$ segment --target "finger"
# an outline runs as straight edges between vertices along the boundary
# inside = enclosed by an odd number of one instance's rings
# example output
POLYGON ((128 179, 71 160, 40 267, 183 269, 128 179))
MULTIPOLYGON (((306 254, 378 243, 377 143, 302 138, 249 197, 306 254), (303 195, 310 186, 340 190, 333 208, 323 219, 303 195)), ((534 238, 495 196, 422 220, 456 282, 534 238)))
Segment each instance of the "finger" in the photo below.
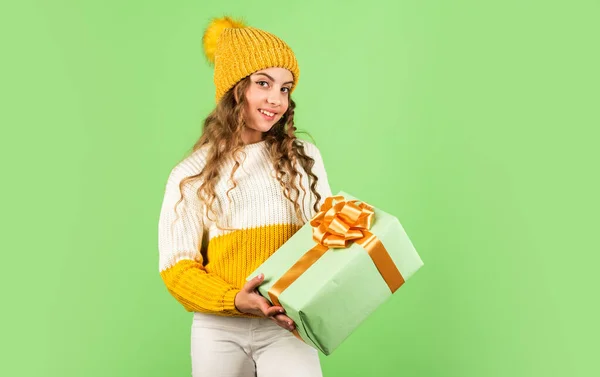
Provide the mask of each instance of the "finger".
POLYGON ((244 285, 244 289, 248 292, 252 292, 253 291, 263 282, 264 278, 264 274, 261 273, 249 281, 244 285))
POLYGON ((261 296, 257 294, 255 295, 257 302, 257 308, 262 312, 265 317, 271 317, 277 314, 285 312, 282 306, 272 306, 271 303, 262 296, 261 296))
POLYGON ((265 301, 260 304, 259 308, 265 317, 272 317, 278 314, 283 314, 284 312, 283 308, 276 306, 270 306, 268 301, 265 300, 265 301))
POLYGON ((285 313, 285 311, 283 307, 279 306, 269 306, 268 301, 267 304, 268 308, 267 309, 265 315, 271 317, 276 315, 285 313))
POLYGON ((285 315, 281 314, 278 315, 274 316, 273 319, 279 326, 287 330, 291 331, 295 329, 294 321, 285 315))
POLYGON ((280 313, 280 310, 275 307, 271 306, 269 302, 263 297, 259 295, 258 300, 258 308, 262 313, 265 317, 271 317, 278 313, 280 313))
POLYGON ((274 316, 274 318, 278 321, 286 324, 289 326, 290 326, 294 327, 295 325, 294 321, 291 318, 284 314, 279 314, 274 316))
POLYGON ((274 317, 270 317, 271 320, 277 325, 282 328, 286 330, 291 331, 290 327, 289 326, 286 322, 279 321, 274 317))

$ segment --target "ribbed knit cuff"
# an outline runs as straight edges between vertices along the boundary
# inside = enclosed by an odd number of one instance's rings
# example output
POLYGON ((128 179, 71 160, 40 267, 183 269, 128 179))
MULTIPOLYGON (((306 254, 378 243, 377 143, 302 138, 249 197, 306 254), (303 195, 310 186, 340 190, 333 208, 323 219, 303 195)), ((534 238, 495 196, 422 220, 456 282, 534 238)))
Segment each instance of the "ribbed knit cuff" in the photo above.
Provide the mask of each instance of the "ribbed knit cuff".
POLYGON ((226 292, 223 299, 223 310, 226 311, 241 313, 235 306, 235 297, 240 291, 240 289, 234 289, 226 292))

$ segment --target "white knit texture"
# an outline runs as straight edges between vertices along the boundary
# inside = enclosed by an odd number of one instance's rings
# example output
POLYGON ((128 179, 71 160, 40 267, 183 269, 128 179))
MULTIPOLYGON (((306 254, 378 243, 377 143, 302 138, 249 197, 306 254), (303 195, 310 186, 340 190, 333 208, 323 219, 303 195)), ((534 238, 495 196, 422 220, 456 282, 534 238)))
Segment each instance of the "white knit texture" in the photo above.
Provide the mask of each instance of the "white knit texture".
MULTIPOLYGON (((213 219, 217 216, 219 225, 239 229, 248 229, 268 225, 293 224, 302 225, 315 214, 314 208, 315 198, 311 193, 308 175, 298 166, 303 175, 300 181, 306 192, 304 198, 301 190, 300 202, 305 215, 303 219, 296 216, 293 205, 284 195, 282 187, 278 181, 264 141, 248 145, 244 149, 246 157, 234 176, 237 186, 226 196, 227 191, 232 187, 229 177, 235 161, 227 161, 222 168, 221 175, 215 189, 219 204, 216 209, 216 214, 208 214, 213 219)), ((196 191, 200 184, 198 179, 184 188, 184 200, 177 205, 177 215, 175 211, 175 205, 180 199, 179 183, 183 178, 198 174, 206 164, 206 148, 198 150, 175 166, 171 172, 167 182, 159 220, 159 269, 162 271, 185 259, 201 261, 200 252, 203 237, 210 239, 228 232, 218 228, 216 224, 205 216, 204 205, 197 197, 196 191)), ((317 147, 309 142, 302 140, 306 154, 316 160, 311 172, 318 177, 316 190, 321 196, 321 204, 326 197, 332 195, 321 155, 317 147)))

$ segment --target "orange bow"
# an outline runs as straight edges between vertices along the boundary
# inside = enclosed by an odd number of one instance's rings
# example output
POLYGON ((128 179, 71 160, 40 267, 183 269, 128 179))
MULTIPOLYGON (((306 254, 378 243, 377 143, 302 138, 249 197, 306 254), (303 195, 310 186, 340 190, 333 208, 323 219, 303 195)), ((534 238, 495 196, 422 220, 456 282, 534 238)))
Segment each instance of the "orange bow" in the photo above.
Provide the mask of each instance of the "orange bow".
POLYGON ((365 231, 369 230, 374 219, 374 214, 373 207, 357 200, 345 200, 343 196, 339 195, 338 196, 328 197, 322 206, 321 211, 314 216, 310 223, 313 228, 313 237, 314 241, 328 248, 346 248, 355 240, 362 239, 365 235, 365 231))

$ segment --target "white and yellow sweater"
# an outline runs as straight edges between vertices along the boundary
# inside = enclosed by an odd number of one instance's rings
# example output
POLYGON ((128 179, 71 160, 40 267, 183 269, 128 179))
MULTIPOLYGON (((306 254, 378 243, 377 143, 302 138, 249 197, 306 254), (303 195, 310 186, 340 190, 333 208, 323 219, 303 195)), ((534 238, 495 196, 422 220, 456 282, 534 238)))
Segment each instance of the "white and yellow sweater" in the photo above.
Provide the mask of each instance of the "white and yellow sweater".
MULTIPOLYGON (((315 214, 313 206, 316 199, 311 193, 308 176, 303 171, 302 184, 306 191, 304 203, 300 202, 306 218, 301 219, 296 216, 293 205, 284 195, 267 151, 265 141, 244 146, 245 160, 234 176, 238 186, 229 193, 229 200, 226 194, 231 185, 229 177, 234 164, 233 159, 222 166, 221 177, 216 186, 216 194, 219 205, 216 211, 219 225, 231 227, 237 230, 223 230, 206 217, 203 204, 196 196, 196 191, 200 184, 197 180, 184 187, 184 200, 178 204, 176 219, 175 206, 180 198, 179 183, 183 178, 198 174, 206 164, 206 148, 199 149, 175 166, 171 172, 167 182, 159 220, 159 269, 161 276, 169 291, 188 311, 196 311, 228 316, 252 316, 240 312, 235 308, 234 299, 245 283, 245 279, 284 243, 309 219, 315 214)), ((306 141, 302 141, 307 155, 316 161, 311 171, 318 177, 317 189, 322 198, 320 204, 331 192, 323 162, 318 147, 306 141)), ((209 215, 212 220, 216 215, 209 215)))

